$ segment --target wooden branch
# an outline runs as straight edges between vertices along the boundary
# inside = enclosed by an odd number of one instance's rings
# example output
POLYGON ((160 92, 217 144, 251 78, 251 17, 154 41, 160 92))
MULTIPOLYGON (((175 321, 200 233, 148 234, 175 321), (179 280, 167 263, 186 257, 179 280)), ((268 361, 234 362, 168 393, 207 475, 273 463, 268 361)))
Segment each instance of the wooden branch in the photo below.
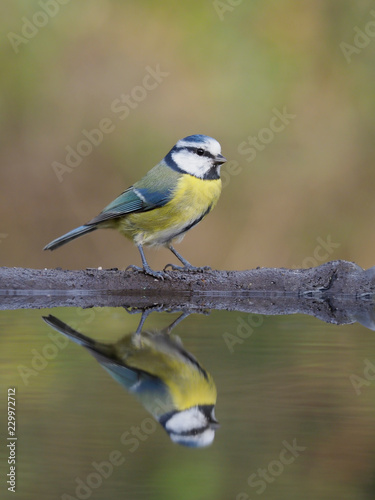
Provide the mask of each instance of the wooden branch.
POLYGON ((39 308, 67 306, 71 307, 120 306, 143 308, 162 306, 171 309, 187 309, 193 312, 208 309, 234 310, 262 314, 284 314, 301 313, 313 315, 328 322, 339 323, 351 323, 359 317, 371 323, 374 309, 373 297, 375 292, 375 272, 373 268, 365 271, 353 263, 337 260, 309 269, 260 268, 242 271, 169 272, 171 279, 162 281, 138 272, 129 271, 89 269, 78 271, 55 269, 40 270, 19 268, 0 268, 0 309, 39 308))

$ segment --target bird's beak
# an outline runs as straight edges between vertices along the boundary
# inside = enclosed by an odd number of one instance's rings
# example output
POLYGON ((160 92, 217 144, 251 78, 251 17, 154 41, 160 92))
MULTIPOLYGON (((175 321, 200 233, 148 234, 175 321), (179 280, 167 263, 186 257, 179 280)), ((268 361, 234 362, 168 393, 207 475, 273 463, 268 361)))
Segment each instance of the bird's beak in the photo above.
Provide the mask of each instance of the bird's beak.
POLYGON ((222 154, 218 154, 215 158, 215 163, 216 165, 220 165, 226 162, 227 160, 222 154))
POLYGON ((211 418, 209 422, 209 427, 214 430, 218 429, 220 427, 220 423, 214 418, 211 418))

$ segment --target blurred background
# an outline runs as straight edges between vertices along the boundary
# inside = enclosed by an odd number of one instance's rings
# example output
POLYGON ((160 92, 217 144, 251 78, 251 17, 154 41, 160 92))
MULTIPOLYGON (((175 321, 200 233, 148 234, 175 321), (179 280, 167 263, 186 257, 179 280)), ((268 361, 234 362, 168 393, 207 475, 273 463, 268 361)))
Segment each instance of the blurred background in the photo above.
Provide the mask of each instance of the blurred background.
MULTIPOLYGON (((123 268, 140 260, 136 248, 115 232, 99 231, 52 253, 41 252, 47 242, 92 218, 117 195, 143 175, 166 154, 179 138, 199 132, 217 138, 230 163, 223 167, 224 190, 216 210, 186 237, 178 249, 194 264, 224 269, 241 269, 259 266, 308 267, 339 258, 351 260, 366 268, 374 265, 372 220, 375 209, 374 133, 375 123, 375 9, 375 3, 363 0, 256 2, 203 1, 179 2, 93 0, 89 2, 16 0, 2 5, 0 61, 1 65, 0 94, 0 210, 0 264, 6 266, 79 268, 101 266, 123 268), (102 128, 101 136, 92 130, 102 128)), ((146 252, 152 267, 160 268, 172 259, 166 250, 146 252)))
MULTIPOLYGON (((41 251, 46 243, 97 215, 109 202, 148 171, 184 136, 200 132, 217 138, 229 163, 223 167, 223 193, 216 209, 184 239, 178 249, 192 264, 224 269, 244 269, 258 266, 309 267, 334 259, 350 259, 366 269, 374 265, 375 161, 375 3, 363 0, 248 1, 220 0, 177 2, 98 0, 79 2, 71 0, 3 1, 0 25, 0 265, 45 268, 124 267, 141 262, 136 248, 116 232, 100 230, 51 253, 41 251)), ((372 332, 359 325, 336 327, 303 317, 269 318, 231 354, 222 335, 238 331, 238 313, 214 313, 208 318, 188 318, 177 330, 187 348, 212 374, 219 390, 217 414, 222 426, 214 445, 200 454, 173 447, 160 428, 106 483, 95 498, 107 491, 107 498, 168 498, 242 499, 256 496, 246 481, 251 473, 277 459, 284 439, 307 447, 307 451, 268 488, 263 498, 374 499, 374 383, 365 385, 359 398, 350 381, 351 374, 363 375, 364 359, 375 360, 372 332)), ((119 435, 145 419, 145 412, 80 348, 71 344, 26 384, 20 379, 20 365, 31 367, 33 356, 51 342, 40 311, 8 311, 1 314, 1 383, 17 387, 19 428, 19 498, 50 499, 53 492, 74 494, 75 477, 87 478, 92 462, 104 460, 119 445, 119 435)), ((137 319, 112 310, 96 311, 91 325, 86 317, 93 310, 62 309, 53 313, 87 334, 114 340, 136 327, 137 319)), ((173 257, 165 250, 146 252, 151 267, 162 268, 173 257)), ((169 319, 163 316, 147 326, 160 327, 169 319)))

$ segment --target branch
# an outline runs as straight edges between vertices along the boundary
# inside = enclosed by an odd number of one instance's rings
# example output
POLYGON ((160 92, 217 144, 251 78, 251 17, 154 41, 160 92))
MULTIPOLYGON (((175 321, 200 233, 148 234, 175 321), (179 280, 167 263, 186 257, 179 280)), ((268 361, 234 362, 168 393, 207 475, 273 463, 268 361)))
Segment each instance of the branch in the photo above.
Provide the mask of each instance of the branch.
POLYGON ((373 298, 375 291, 375 272, 373 267, 366 271, 353 263, 337 260, 309 269, 260 268, 242 271, 219 271, 193 272, 169 271, 170 280, 161 281, 141 273, 130 271, 88 269, 79 271, 56 269, 43 270, 0 267, 0 309, 39 308, 67 306, 71 307, 120 306, 147 308, 163 305, 167 308, 197 311, 208 309, 234 310, 262 314, 286 314, 301 313, 313 315, 327 322, 340 323, 351 323, 360 316, 365 322, 372 322, 374 305, 373 298))

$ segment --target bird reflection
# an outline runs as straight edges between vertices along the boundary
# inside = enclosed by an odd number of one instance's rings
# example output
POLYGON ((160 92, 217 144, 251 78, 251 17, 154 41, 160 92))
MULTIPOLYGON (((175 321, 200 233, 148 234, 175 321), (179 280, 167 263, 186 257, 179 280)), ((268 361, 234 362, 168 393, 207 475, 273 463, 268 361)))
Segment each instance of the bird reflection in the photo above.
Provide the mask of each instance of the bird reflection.
POLYGON ((212 376, 203 368, 193 355, 185 350, 179 337, 170 335, 173 328, 189 314, 184 313, 166 328, 160 331, 141 331, 148 312, 144 312, 136 332, 126 334, 118 342, 110 344, 98 342, 82 334, 54 316, 50 315, 43 318, 46 323, 56 330, 87 349, 110 375, 130 392, 136 396, 145 408, 164 428, 172 441, 181 445, 195 447, 205 447, 213 442, 218 423, 215 417, 216 389, 212 376))

